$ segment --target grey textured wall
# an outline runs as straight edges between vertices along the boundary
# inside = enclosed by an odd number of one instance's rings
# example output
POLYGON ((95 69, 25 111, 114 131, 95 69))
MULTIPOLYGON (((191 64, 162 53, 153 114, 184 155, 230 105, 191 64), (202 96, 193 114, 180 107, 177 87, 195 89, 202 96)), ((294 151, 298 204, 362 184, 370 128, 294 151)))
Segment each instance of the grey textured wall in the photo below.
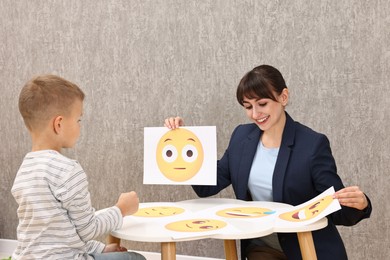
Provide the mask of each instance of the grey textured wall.
MULTIPOLYGON (((79 160, 88 174, 93 203, 97 209, 112 206, 121 191, 136 190, 142 202, 155 201, 176 201, 196 197, 190 187, 176 186, 143 185, 143 126, 161 126, 164 118, 171 115, 180 115, 187 119, 187 125, 217 125, 218 155, 223 153, 235 124, 248 121, 235 99, 235 87, 244 73, 259 64, 272 64, 284 74, 291 93, 291 102, 287 110, 297 120, 327 135, 330 139, 340 174, 346 185, 359 185, 371 198, 374 208, 372 218, 352 227, 339 227, 351 259, 385 259, 389 254, 390 215, 389 196, 390 140, 388 136, 390 105, 390 2, 386 0, 304 1, 238 1, 218 0, 200 1, 160 0, 153 1, 135 0, 131 1, 99 0, 28 1, 0 0, 0 65, 1 93, 0 116, 1 148, 0 157, 1 191, 0 238, 16 238, 16 205, 10 193, 13 179, 25 153, 29 151, 31 144, 17 109, 17 97, 24 82, 34 75, 42 73, 55 73, 79 84, 87 94, 82 136, 76 148, 65 153, 79 160)), ((214 240, 178 243, 178 253, 219 257, 223 257, 222 241, 214 240)), ((140 250, 159 251, 159 244, 128 242, 126 246, 140 250)), ((217 196, 234 197, 230 189, 217 196)))

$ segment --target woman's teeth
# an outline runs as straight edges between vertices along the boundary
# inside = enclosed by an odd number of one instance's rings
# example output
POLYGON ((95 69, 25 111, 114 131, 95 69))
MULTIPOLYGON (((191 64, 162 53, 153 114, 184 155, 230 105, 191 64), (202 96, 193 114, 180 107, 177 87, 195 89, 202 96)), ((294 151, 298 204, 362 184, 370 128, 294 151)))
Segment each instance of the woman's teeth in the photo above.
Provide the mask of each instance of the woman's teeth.
POLYGON ((267 119, 268 119, 269 116, 262 118, 257 120, 257 122, 261 123, 265 121, 267 119))

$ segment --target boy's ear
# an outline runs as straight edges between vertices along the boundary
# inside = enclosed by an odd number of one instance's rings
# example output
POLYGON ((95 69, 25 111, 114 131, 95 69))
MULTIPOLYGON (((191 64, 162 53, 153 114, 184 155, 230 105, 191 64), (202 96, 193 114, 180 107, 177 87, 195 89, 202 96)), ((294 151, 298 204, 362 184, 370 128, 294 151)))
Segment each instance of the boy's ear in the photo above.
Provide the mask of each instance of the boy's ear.
POLYGON ((59 134, 61 132, 62 126, 62 122, 63 118, 62 116, 58 116, 54 118, 53 123, 53 129, 55 133, 55 134, 59 134))

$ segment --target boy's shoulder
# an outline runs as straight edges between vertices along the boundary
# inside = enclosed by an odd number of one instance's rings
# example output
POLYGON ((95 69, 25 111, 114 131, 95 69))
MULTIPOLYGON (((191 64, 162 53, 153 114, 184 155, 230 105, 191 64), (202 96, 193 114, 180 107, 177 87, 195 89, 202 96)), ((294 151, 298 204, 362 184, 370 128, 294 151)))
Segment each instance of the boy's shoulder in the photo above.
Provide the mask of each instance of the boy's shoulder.
POLYGON ((72 168, 73 168, 80 165, 79 164, 76 160, 71 159, 60 153, 54 150, 43 150, 39 151, 36 151, 27 153, 25 157, 24 156, 23 164, 35 164, 33 165, 42 164, 49 164, 59 168, 60 169, 64 170, 72 168))
POLYGON ((41 188, 50 187, 50 192, 54 193, 58 193, 59 189, 66 183, 72 180, 79 179, 85 179, 84 171, 77 161, 69 158, 53 150, 42 150, 40 151, 35 151, 27 153, 15 177, 13 186, 11 190, 13 194, 20 196, 26 191, 31 189, 34 185, 41 188))
POLYGON ((33 151, 26 154, 25 159, 40 159, 38 158, 47 159, 55 159, 63 161, 76 162, 76 161, 64 155, 57 151, 53 150, 41 150, 37 151, 33 151))

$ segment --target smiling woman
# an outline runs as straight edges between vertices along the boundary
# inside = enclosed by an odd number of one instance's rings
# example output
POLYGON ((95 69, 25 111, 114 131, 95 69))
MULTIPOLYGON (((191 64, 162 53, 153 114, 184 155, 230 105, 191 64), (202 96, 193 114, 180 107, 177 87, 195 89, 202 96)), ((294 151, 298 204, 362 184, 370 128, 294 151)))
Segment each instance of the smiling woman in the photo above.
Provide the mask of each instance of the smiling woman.
MULTIPOLYGON (((237 199, 246 200, 282 202, 292 205, 298 205, 320 194, 330 187, 334 187, 337 192, 330 197, 330 201, 334 198, 338 199, 343 208, 339 211, 333 213, 326 228, 313 232, 314 241, 319 259, 347 259, 346 250, 335 225, 354 225, 371 214, 371 203, 358 186, 345 188, 337 172, 336 164, 332 154, 328 138, 323 134, 317 132, 293 120, 285 110, 289 100, 289 92, 282 74, 274 67, 267 65, 261 65, 253 69, 244 75, 239 84, 236 91, 236 97, 239 104, 244 107, 246 115, 252 123, 237 126, 232 135, 228 147, 223 156, 217 163, 217 186, 197 185, 192 186, 199 197, 208 197, 218 193, 232 184, 237 199)), ((301 255, 298 249, 297 236, 290 234, 281 233, 259 238, 241 241, 242 259, 300 259, 301 255)), ((179 117, 165 119, 165 126, 172 130, 184 125, 184 121, 179 117)), ((295 212, 291 218, 295 220, 295 212)))

